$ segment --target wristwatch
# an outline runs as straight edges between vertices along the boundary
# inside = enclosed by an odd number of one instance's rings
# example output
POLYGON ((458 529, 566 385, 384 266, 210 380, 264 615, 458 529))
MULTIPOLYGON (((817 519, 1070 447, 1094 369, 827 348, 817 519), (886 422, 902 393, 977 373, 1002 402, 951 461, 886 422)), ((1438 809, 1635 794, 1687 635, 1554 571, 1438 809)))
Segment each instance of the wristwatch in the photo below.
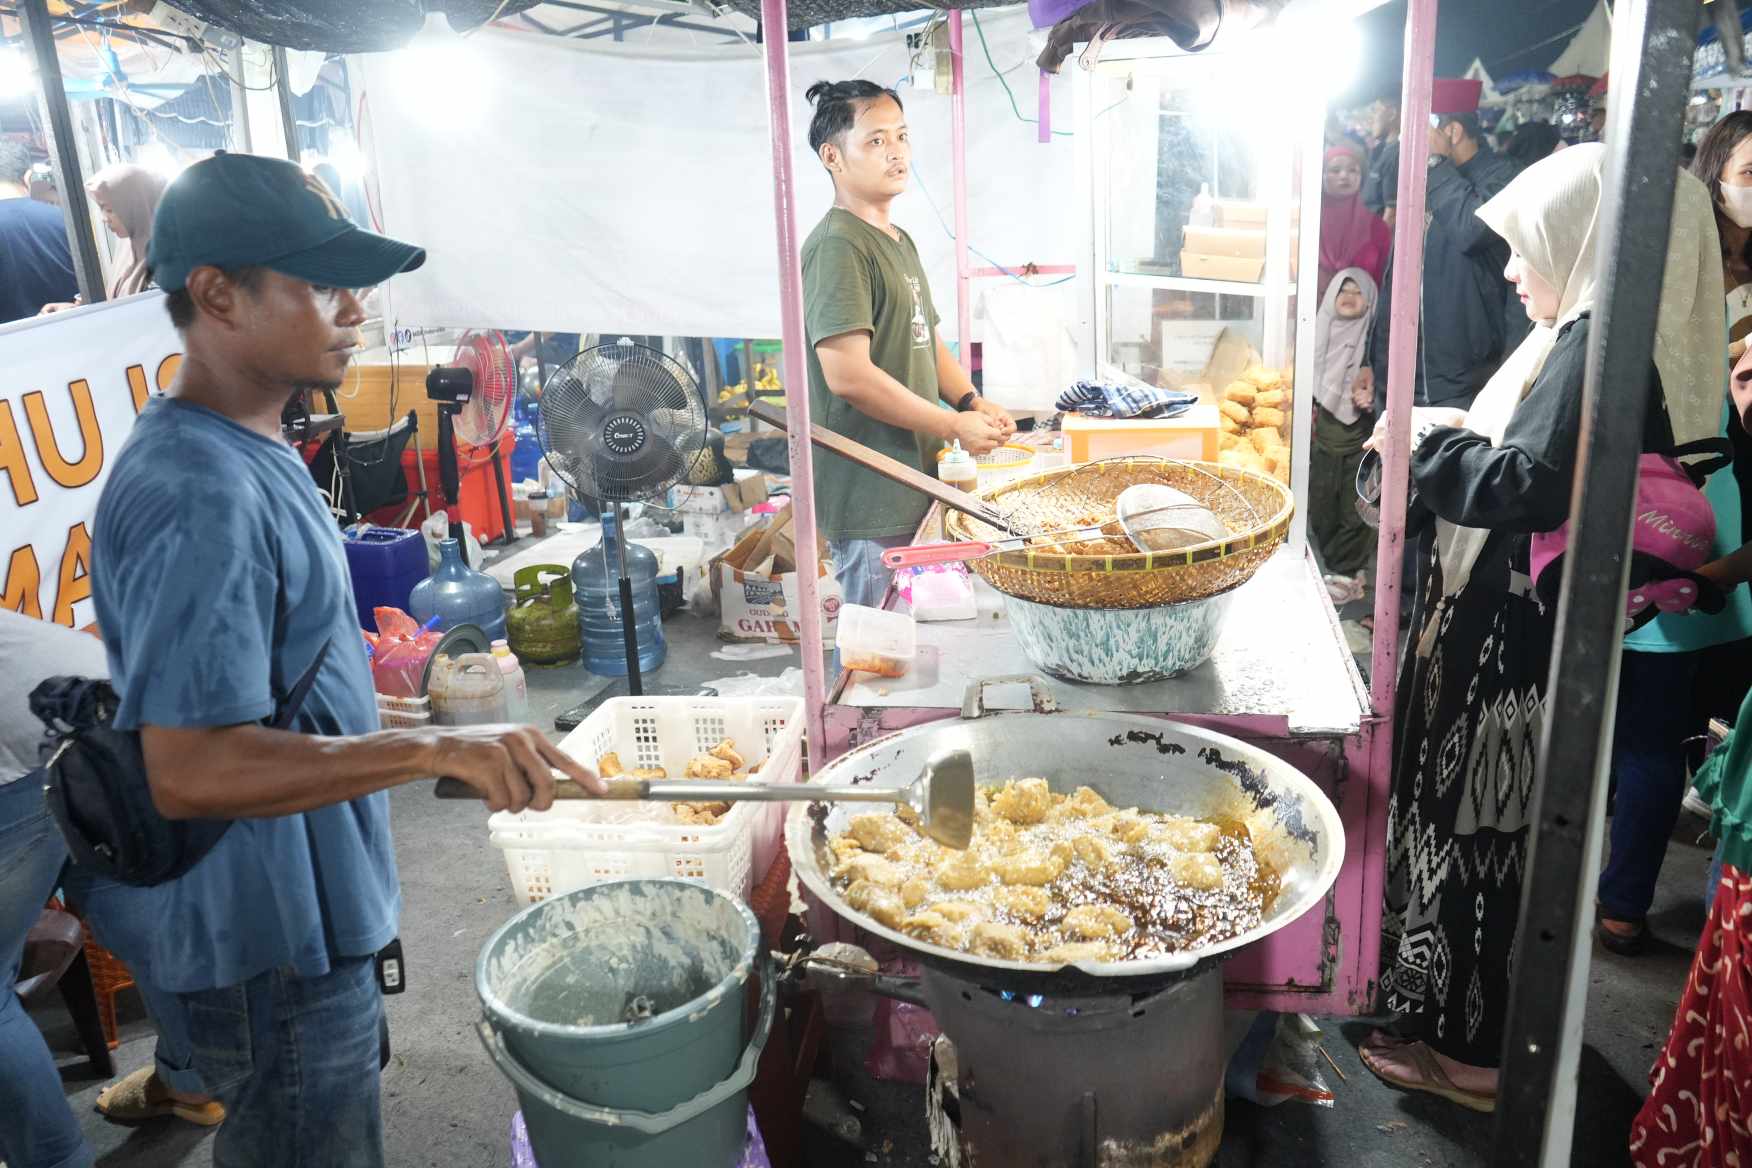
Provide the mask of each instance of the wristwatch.
POLYGON ((957 412, 966 412, 971 409, 978 397, 977 391, 971 389, 956 403, 956 407, 957 412))

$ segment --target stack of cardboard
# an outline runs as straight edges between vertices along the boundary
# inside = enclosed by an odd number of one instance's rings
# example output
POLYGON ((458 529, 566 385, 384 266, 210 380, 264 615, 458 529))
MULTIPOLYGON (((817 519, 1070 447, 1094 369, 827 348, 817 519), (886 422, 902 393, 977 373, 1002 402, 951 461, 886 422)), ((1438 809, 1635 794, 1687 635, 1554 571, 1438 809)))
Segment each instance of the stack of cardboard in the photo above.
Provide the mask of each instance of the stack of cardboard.
MULTIPOLYGON (((720 604, 720 639, 734 641, 775 641, 794 643, 800 640, 800 613, 799 558, 789 505, 746 533, 733 547, 716 558, 711 565, 710 585, 720 604)), ((804 556, 817 573, 824 645, 833 646, 842 594, 832 572, 825 541, 819 541, 813 557, 804 556)))
POLYGON ((1181 261, 1182 274, 1190 278, 1257 283, 1263 275, 1266 255, 1266 232, 1262 229, 1188 226, 1185 231, 1181 261))

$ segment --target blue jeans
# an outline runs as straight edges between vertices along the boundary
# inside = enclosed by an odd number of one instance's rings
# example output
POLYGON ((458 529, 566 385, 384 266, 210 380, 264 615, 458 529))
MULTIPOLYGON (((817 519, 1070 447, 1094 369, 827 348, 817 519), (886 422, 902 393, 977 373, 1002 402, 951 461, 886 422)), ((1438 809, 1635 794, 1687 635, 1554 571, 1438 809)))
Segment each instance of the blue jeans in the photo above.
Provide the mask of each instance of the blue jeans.
POLYGON ((911 536, 892 536, 873 539, 848 539, 831 541, 829 546, 837 580, 845 603, 879 608, 892 580, 893 572, 881 562, 882 553, 890 548, 910 546, 911 536))
POLYGON ((214 1168, 383 1168, 379 1067, 381 999, 372 957, 334 958, 330 974, 304 979, 276 969, 234 986, 175 995, 185 1008, 196 1069, 208 1089, 227 1106, 227 1118, 215 1137, 213 1153, 214 1168))
MULTIPOLYGON (((135 970, 135 983, 156 1031, 155 1068, 159 1079, 176 1092, 198 1095, 209 1094, 193 1064, 193 1057, 187 1027, 186 1009, 177 995, 159 988, 135 970)), ((145 944, 135 939, 158 924, 116 909, 106 892, 120 885, 91 875, 86 869, 76 866, 69 869, 63 883, 70 904, 86 919, 100 943, 127 961, 129 954, 141 951, 145 944)))
POLYGON ((11 1168, 87 1168, 95 1158, 65 1100, 58 1068, 41 1034, 14 993, 26 936, 38 919, 67 859, 66 848, 46 809, 41 784, 26 777, 0 787, 0 970, 5 976, 0 985, 0 1118, 0 1158, 11 1168))
POLYGON ((1698 714, 1694 694, 1699 668, 1698 653, 1651 653, 1626 650, 1622 658, 1612 756, 1615 808, 1610 827, 1610 856, 1598 883, 1598 900, 1603 916, 1620 921, 1642 921, 1650 908, 1669 841, 1679 817, 1686 784, 1684 741, 1697 730, 1698 714))

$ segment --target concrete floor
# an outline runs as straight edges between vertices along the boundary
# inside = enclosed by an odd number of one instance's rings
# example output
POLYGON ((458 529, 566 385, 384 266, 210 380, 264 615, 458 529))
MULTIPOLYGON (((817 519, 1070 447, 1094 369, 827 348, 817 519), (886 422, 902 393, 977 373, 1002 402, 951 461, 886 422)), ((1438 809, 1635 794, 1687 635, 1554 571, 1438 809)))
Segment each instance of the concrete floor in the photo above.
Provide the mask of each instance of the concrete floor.
MULTIPOLYGON (((424 783, 393 792, 392 811, 404 894, 403 931, 409 989, 387 1000, 394 1054, 382 1084, 388 1162, 396 1166, 484 1166, 505 1164, 514 1095, 482 1055, 471 1027, 480 1014, 472 986, 473 962, 487 935, 516 911, 500 854, 488 843, 484 811, 469 803, 435 801, 424 783)), ((1332 1110, 1291 1103, 1270 1110, 1237 1103, 1229 1108, 1221 1166, 1387 1168, 1488 1165, 1491 1121, 1426 1097, 1401 1095, 1381 1086, 1359 1063, 1354 1048, 1367 1026, 1348 1021, 1325 1023, 1325 1047, 1348 1077, 1328 1080, 1338 1099, 1332 1110)), ((1585 1053, 1581 1068, 1575 1165, 1605 1168, 1625 1163, 1626 1132, 1645 1090, 1648 1067, 1667 1029, 1703 918, 1699 898, 1708 856, 1688 841, 1675 839, 1651 922, 1661 943, 1639 960, 1595 953, 1585 1053)), ((925 1168, 928 1162, 919 1088, 872 1081, 862 1070, 868 1032, 835 1035, 817 1070, 864 1107, 862 1144, 855 1147, 817 1130, 809 1136, 809 1168, 925 1168)), ((92 1109, 101 1082, 90 1075, 69 1022, 56 1006, 37 1016, 61 1060, 67 1096, 106 1168, 203 1168, 211 1162, 209 1134, 169 1120, 129 1130, 107 1124, 92 1109)), ((707 678, 751 671, 768 676, 799 663, 796 655, 750 663, 713 660, 715 625, 683 612, 665 623, 670 659, 650 684, 693 692, 707 678)), ((551 717, 600 685, 579 669, 531 673, 532 700, 538 718, 551 717)), ((151 1058, 151 1030, 131 993, 123 995, 122 1042, 115 1059, 122 1073, 151 1058)), ((1699 830, 1687 819, 1681 833, 1699 830)))

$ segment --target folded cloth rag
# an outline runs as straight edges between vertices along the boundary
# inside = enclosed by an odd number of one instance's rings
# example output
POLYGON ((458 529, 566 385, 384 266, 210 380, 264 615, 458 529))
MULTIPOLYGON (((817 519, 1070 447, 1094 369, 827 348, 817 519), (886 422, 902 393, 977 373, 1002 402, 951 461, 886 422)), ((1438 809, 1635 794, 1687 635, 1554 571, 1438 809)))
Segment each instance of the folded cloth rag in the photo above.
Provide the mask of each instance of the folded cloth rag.
POLYGON ((1138 384, 1080 381, 1060 395, 1056 404, 1058 409, 1090 417, 1122 419, 1143 418, 1172 418, 1189 410, 1198 400, 1196 394, 1138 384))

